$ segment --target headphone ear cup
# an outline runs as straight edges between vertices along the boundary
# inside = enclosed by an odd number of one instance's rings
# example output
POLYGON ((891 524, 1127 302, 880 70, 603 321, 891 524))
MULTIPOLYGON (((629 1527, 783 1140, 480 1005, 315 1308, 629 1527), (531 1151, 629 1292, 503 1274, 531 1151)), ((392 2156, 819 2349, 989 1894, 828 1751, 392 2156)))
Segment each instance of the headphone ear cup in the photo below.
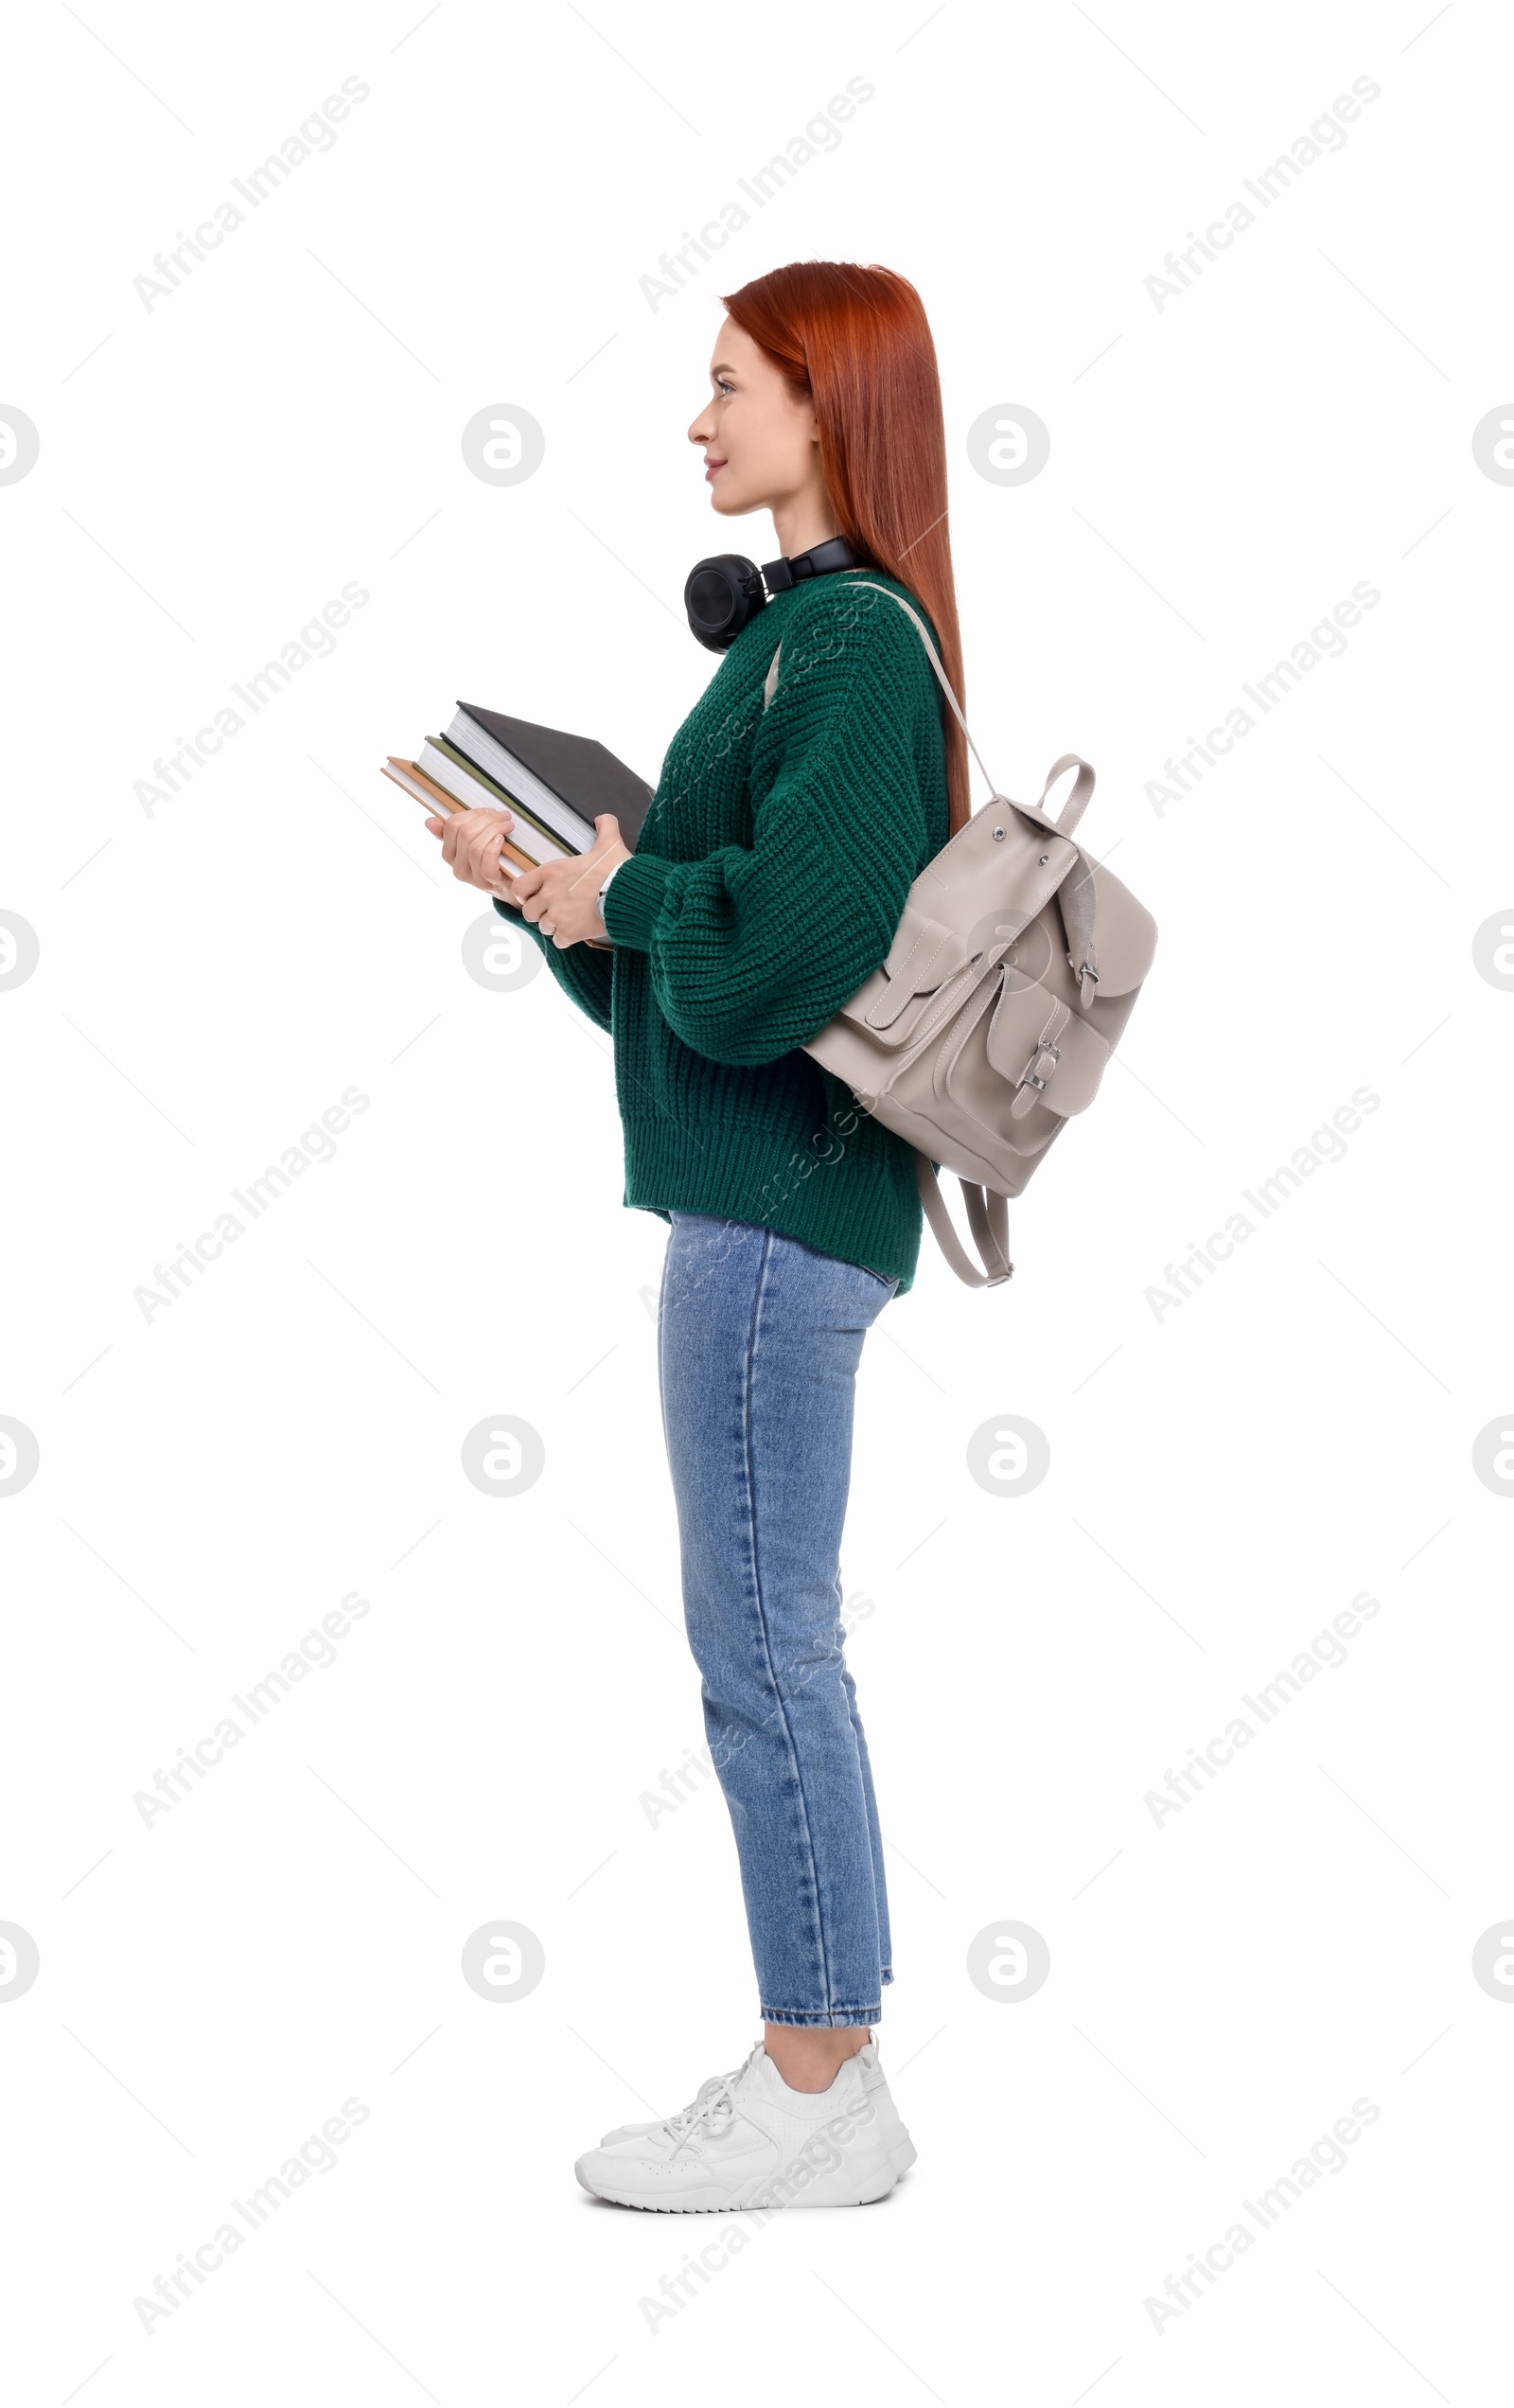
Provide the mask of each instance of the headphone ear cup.
POLYGON ((712 556, 696 563, 685 583, 684 599, 690 629, 707 647, 723 653, 766 599, 757 564, 741 555, 712 556))

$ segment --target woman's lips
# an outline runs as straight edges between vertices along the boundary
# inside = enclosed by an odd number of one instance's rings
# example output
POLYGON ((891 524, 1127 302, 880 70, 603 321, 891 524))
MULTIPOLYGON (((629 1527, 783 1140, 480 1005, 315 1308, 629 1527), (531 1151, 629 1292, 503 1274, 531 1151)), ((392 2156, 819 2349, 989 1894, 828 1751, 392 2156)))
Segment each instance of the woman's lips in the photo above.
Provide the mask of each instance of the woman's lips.
POLYGON ((707 463, 705 473, 706 482, 711 482, 713 478, 726 464, 725 460, 712 460, 707 463))

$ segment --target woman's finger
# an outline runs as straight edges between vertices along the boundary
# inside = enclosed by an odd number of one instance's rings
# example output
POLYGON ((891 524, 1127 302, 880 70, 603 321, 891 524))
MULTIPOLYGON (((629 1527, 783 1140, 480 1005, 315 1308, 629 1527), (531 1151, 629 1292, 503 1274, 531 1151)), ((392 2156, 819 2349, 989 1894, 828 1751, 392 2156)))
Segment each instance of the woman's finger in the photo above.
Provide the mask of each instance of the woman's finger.
POLYGON ((499 815, 490 815, 482 820, 469 846, 469 858, 475 882, 490 891, 497 884, 501 872, 500 854, 504 833, 499 815))
POLYGON ((498 854, 500 844, 502 840, 502 831, 493 831, 482 826, 472 832, 467 844, 467 856, 470 862, 479 873, 487 876, 498 854))

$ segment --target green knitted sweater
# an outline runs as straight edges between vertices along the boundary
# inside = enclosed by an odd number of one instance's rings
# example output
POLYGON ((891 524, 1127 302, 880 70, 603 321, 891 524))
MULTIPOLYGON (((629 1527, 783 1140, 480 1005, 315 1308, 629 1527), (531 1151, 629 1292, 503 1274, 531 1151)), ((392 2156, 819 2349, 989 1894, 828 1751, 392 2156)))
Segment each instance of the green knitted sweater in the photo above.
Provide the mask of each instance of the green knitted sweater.
POLYGON ((605 902, 612 952, 577 945, 560 949, 505 902, 496 907, 537 944, 561 987, 613 1040, 625 1165, 624 1204, 668 1216, 671 1208, 753 1222, 911 1287, 923 1225, 911 1146, 865 1113, 846 1088, 801 1050, 889 953, 911 881, 947 840, 947 790, 939 687, 917 629, 894 602, 855 583, 856 574, 889 584, 927 617, 909 589, 871 570, 808 581, 774 597, 737 637, 671 744, 633 856, 617 870, 605 902), (765 712, 764 681, 780 642, 783 649, 775 695, 765 712))

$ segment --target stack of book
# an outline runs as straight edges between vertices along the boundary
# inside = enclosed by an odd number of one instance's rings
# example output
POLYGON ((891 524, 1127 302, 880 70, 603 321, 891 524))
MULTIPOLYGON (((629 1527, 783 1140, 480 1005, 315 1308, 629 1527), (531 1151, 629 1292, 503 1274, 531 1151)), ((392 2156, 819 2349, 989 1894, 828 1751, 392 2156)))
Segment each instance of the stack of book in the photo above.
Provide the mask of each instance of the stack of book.
POLYGON ((514 823, 502 846, 502 865, 506 874, 586 854, 596 843, 595 817, 607 812, 615 815, 623 839, 633 850, 652 795, 648 785, 596 741, 461 702, 444 735, 428 736, 414 759, 391 755, 381 769, 432 815, 477 807, 509 810, 514 823))

